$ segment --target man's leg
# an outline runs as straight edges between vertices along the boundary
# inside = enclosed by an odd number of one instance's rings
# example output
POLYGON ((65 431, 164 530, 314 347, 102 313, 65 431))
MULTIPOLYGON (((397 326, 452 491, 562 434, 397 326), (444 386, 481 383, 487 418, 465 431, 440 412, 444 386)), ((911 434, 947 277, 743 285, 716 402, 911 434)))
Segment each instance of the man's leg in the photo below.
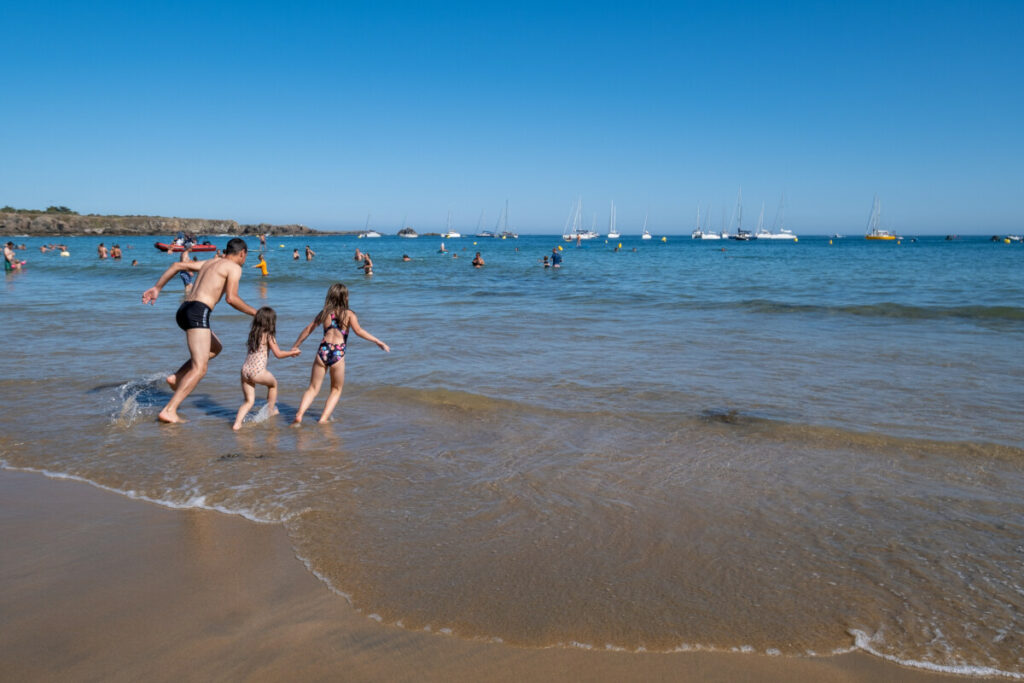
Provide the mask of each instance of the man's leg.
MULTIPOLYGON (((192 361, 190 357, 174 374, 166 376, 165 380, 172 390, 176 389, 180 381, 192 366, 192 361)), ((223 347, 216 335, 211 332, 211 345, 209 355, 211 360, 219 354, 223 347)))
POLYGON ((190 354, 190 360, 182 366, 179 372, 184 371, 176 383, 174 394, 158 416, 158 421, 171 423, 184 422, 177 414, 177 410, 182 402, 192 391, 206 373, 209 360, 221 350, 222 346, 210 330, 206 328, 195 328, 186 330, 186 339, 190 354))

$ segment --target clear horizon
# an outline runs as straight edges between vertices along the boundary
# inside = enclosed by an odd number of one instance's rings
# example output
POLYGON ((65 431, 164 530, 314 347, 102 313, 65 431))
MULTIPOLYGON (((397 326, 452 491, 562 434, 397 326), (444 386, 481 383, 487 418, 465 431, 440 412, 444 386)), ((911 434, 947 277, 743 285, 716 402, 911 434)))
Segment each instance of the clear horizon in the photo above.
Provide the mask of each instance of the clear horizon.
POLYGON ((785 225, 798 234, 863 234, 876 193, 883 203, 883 226, 900 234, 1006 234, 1024 230, 1024 95, 1017 86, 1023 66, 1024 2, 936 2, 925 5, 870 2, 836 6, 801 1, 774 8, 757 3, 524 3, 496 8, 469 3, 388 3, 366 6, 178 3, 172 6, 147 6, 115 1, 90 6, 59 1, 5 7, 3 15, 13 30, 3 44, 8 100, 0 112, 0 204, 33 209, 63 204, 81 213, 161 215, 303 225, 322 230, 359 230, 371 215, 374 228, 392 235, 405 223, 420 232, 443 230, 449 210, 460 232, 493 229, 506 200, 510 201, 510 227, 526 235, 559 233, 576 197, 584 199, 584 224, 606 233, 610 200, 616 204, 620 232, 638 232, 646 214, 652 233, 685 235, 710 206, 713 229, 732 216, 739 188, 743 190, 743 226, 753 228, 764 202, 766 226, 773 226, 781 195, 786 195, 785 225))

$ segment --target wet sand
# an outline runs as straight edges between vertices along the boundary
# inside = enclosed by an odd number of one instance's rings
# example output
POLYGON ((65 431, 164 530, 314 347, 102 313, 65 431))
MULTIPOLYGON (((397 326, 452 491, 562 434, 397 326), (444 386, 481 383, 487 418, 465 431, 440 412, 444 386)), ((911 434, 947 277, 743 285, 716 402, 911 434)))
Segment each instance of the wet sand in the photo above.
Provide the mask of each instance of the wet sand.
POLYGON ((553 649, 523 649, 495 643, 469 642, 445 635, 412 632, 380 624, 360 614, 308 572, 296 558, 281 526, 255 524, 238 517, 197 510, 176 511, 124 498, 79 482, 52 480, 36 474, 0 470, 0 680, 339 680, 362 681, 431 680, 459 681, 564 680, 603 681, 699 680, 706 681, 947 681, 956 677, 905 668, 861 653, 814 659, 704 652, 649 654, 553 649))

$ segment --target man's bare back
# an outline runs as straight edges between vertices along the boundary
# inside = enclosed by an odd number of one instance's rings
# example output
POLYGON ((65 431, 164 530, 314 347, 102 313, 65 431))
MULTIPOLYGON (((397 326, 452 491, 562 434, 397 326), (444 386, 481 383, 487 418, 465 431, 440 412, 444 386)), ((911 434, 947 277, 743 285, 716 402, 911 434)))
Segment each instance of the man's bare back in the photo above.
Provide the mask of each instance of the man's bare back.
POLYGON ((203 303, 213 309, 220 300, 229 290, 229 283, 233 285, 231 289, 233 294, 237 297, 237 287, 242 271, 241 266, 230 260, 223 258, 216 258, 211 260, 203 262, 197 273, 190 292, 186 297, 187 301, 195 300, 203 303))

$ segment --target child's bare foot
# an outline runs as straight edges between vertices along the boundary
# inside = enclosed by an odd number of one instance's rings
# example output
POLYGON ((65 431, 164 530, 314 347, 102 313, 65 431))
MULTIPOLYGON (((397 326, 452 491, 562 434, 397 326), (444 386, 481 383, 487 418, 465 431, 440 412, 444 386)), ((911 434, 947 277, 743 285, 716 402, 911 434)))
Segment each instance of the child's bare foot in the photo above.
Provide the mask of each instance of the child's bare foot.
POLYGON ((291 424, 292 427, 296 427, 301 426, 302 421, 302 417, 297 415, 293 420, 291 424))
POLYGON ((333 422, 333 419, 329 416, 323 416, 318 420, 318 424, 327 424, 333 422))
POLYGON ((170 424, 180 424, 188 421, 182 418, 174 411, 163 410, 158 415, 158 421, 170 424))
POLYGON ((232 425, 232 430, 236 431, 240 430, 242 422, 237 422, 232 425))
POLYGON ((170 374, 165 379, 166 382, 172 390, 175 390, 177 386, 177 378, 175 374, 170 374))

